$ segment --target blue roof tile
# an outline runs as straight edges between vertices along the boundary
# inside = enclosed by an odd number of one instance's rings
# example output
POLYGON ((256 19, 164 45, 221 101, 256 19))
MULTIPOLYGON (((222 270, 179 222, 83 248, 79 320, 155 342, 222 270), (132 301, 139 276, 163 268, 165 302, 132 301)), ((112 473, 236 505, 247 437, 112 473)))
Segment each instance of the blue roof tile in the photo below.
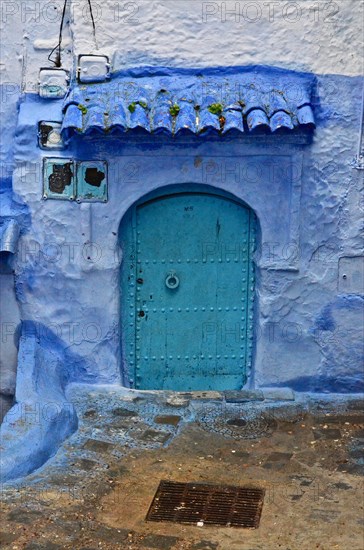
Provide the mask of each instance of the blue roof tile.
POLYGON ((310 126, 314 127, 315 125, 313 113, 310 105, 304 105, 298 109, 297 114, 297 119, 299 124, 302 125, 310 126))
MULTIPOLYGON (((151 131, 150 127, 150 123, 148 115, 147 108, 146 108, 138 103, 134 104, 130 104, 128 109, 129 113, 128 117, 129 119, 127 128, 132 130, 135 129, 140 129, 145 130, 149 133, 151 131)), ((141 100, 144 106, 145 102, 141 100)))
POLYGON ((188 132, 196 133, 197 129, 197 124, 196 111, 194 105, 191 101, 185 100, 179 100, 178 104, 180 108, 178 115, 176 117, 174 134, 188 132))
POLYGON ((173 127, 173 118, 171 115, 171 110, 173 106, 172 98, 170 94, 163 92, 157 95, 154 102, 151 113, 151 126, 154 133, 172 133, 173 127))
POLYGON ((225 121, 223 125, 222 131, 223 135, 231 130, 236 130, 242 133, 244 132, 244 124, 243 120, 242 107, 238 105, 234 106, 230 106, 224 109, 222 115, 224 117, 225 121))
POLYGON ((203 108, 199 110, 198 123, 198 132, 201 133, 207 131, 216 130, 220 130, 220 115, 211 113, 208 108, 203 108))
POLYGON ((247 124, 250 131, 254 131, 258 129, 263 129, 270 130, 270 125, 269 120, 264 110, 260 109, 251 110, 247 116, 247 124))
POLYGON ((205 135, 210 132, 223 135, 231 131, 242 133, 259 131, 272 132, 289 132, 300 127, 312 130, 315 126, 311 101, 313 77, 292 72, 265 68, 261 67, 222 75, 220 71, 215 75, 208 71, 206 75, 189 73, 176 70, 175 74, 165 68, 166 74, 160 76, 160 71, 145 77, 141 71, 134 77, 114 73, 109 82, 73 85, 64 101, 62 130, 63 138, 67 140, 75 133, 112 132, 139 131, 172 135, 183 133, 205 135))
POLYGON ((109 113, 108 118, 108 128, 112 131, 125 131, 127 126, 125 109, 121 103, 116 103, 118 104, 113 105, 109 113))
POLYGON ((275 132, 279 130, 283 130, 288 129, 292 130, 294 127, 291 116, 285 112, 283 111, 277 111, 270 119, 270 127, 272 132, 275 132))
POLYGON ((83 127, 87 133, 91 133, 93 131, 97 131, 102 132, 106 129, 105 115, 105 111, 102 104, 93 104, 89 106, 87 111, 84 115, 84 125, 83 127))
POLYGON ((62 126, 62 133, 70 134, 73 132, 82 132, 83 126, 83 117, 82 112, 77 105, 71 103, 67 108, 64 115, 62 126))
POLYGON ((265 109, 268 117, 272 117, 276 112, 281 111, 289 112, 289 108, 287 103, 284 97, 282 92, 278 92, 273 89, 266 97, 265 109))

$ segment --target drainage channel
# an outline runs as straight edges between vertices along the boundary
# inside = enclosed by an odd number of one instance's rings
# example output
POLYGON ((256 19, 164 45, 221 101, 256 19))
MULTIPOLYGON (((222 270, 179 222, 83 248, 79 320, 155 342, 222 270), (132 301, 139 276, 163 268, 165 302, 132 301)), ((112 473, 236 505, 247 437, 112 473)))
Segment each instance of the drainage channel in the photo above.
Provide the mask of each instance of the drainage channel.
POLYGON ((147 515, 147 521, 193 524, 200 526, 204 525, 247 528, 257 529, 259 526, 265 492, 263 488, 254 487, 225 486, 200 483, 185 483, 162 480, 158 488, 147 515))

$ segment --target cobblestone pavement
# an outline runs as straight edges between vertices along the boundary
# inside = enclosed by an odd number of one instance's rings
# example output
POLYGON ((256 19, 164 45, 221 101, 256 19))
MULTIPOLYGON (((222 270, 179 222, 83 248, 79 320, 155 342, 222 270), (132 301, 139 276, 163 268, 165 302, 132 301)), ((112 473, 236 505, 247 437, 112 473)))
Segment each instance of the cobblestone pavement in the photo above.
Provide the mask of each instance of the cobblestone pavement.
POLYGON ((363 528, 364 419, 362 400, 333 402, 323 397, 319 400, 262 401, 257 393, 249 402, 230 395, 162 394, 133 394, 113 388, 74 386, 68 393, 79 415, 79 429, 47 464, 23 480, 2 487, 0 538, 1 548, 16 550, 94 550, 98 549, 153 550, 364 550, 363 528), (255 530, 146 522, 145 516, 161 479, 235 485, 252 484, 266 489, 260 527, 255 530))

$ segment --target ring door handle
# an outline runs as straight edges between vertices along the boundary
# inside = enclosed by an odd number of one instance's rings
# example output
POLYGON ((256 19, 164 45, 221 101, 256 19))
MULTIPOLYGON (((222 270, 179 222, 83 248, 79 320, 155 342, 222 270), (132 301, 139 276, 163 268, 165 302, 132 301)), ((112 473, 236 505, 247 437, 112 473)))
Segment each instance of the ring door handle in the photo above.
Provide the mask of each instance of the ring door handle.
POLYGON ((180 282, 178 277, 175 272, 170 272, 167 276, 165 280, 166 287, 172 290, 174 290, 178 288, 180 282))

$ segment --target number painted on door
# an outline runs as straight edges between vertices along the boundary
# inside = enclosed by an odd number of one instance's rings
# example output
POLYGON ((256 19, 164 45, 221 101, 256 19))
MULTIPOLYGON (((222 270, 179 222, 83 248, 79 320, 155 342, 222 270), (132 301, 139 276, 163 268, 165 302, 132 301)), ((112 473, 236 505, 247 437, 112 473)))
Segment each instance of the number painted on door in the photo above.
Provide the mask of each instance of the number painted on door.
POLYGON ((254 275, 252 256, 255 245, 255 214, 248 208, 222 196, 198 193, 182 193, 160 197, 137 206, 126 220, 122 246, 136 251, 134 263, 123 262, 121 281, 122 332, 123 362, 131 376, 133 387, 143 389, 168 389, 178 391, 240 389, 246 382, 248 369, 251 363, 253 323, 254 275))

